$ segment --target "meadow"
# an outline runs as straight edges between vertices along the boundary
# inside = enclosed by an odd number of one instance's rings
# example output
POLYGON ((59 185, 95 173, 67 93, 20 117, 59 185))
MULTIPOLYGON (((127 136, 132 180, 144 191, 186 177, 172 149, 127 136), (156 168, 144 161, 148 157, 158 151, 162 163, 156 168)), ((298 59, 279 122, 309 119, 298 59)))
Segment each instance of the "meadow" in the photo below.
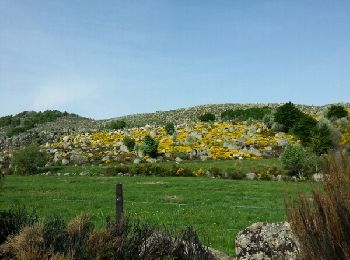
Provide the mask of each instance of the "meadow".
POLYGON ((122 183, 124 188, 124 205, 125 213, 131 218, 156 224, 167 230, 179 230, 189 225, 196 229, 204 243, 230 255, 234 254, 234 239, 237 233, 251 224, 258 221, 273 222, 286 220, 284 204, 284 199, 295 196, 296 192, 309 192, 312 186, 311 182, 282 182, 214 179, 206 177, 160 177, 150 176, 118 177, 84 176, 17 176, 11 175, 6 177, 3 188, 0 192, 0 209, 6 209, 16 206, 24 206, 28 209, 35 209, 39 215, 45 218, 49 216, 56 215, 68 220, 81 213, 86 213, 90 214, 96 227, 101 227, 105 222, 106 216, 115 216, 115 183, 122 183))

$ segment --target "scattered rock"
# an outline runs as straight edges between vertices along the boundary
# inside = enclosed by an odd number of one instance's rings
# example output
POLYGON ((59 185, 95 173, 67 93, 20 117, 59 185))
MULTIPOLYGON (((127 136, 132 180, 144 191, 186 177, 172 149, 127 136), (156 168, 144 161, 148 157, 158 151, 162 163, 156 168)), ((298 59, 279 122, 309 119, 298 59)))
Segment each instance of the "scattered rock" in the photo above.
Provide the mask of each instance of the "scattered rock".
POLYGON ((260 151, 254 148, 250 148, 248 152, 249 152, 249 154, 253 155, 251 156, 261 157, 262 155, 260 151))
POLYGON ((246 175, 246 179, 251 180, 257 179, 256 178, 256 174, 254 173, 247 173, 246 175))
POLYGON ((279 138, 281 139, 277 139, 278 146, 282 146, 282 147, 287 145, 289 143, 288 139, 284 138, 279 138))
POLYGON ((324 180, 324 175, 319 173, 316 173, 312 175, 312 180, 316 182, 319 182, 324 180))
POLYGON ((299 250, 299 246, 296 238, 292 232, 289 222, 275 223, 266 223, 258 222, 239 232, 235 240, 235 247, 237 259, 259 259, 294 260, 298 259, 299 250))
POLYGON ((69 160, 68 160, 64 158, 64 160, 63 158, 61 163, 63 164, 61 165, 68 165, 69 164, 69 160))
POLYGON ((137 158, 136 159, 135 158, 133 162, 134 164, 138 164, 142 161, 141 160, 137 158))
POLYGON ((180 157, 176 157, 175 160, 176 163, 179 163, 183 161, 180 157))
POLYGON ((146 162, 152 163, 156 163, 157 161, 157 159, 153 158, 148 158, 147 157, 146 162))

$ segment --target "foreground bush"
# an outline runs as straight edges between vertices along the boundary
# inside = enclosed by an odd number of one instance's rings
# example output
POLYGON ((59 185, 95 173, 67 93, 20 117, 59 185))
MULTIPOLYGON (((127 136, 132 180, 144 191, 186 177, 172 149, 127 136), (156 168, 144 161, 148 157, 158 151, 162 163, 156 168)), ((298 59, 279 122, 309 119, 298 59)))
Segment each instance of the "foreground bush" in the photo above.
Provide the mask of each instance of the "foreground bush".
POLYGON ((9 235, 15 234, 19 232, 24 226, 31 225, 38 220, 38 217, 35 212, 29 212, 23 208, 15 208, 17 209, 13 209, 5 211, 0 211, 0 244, 2 244, 6 239, 9 235))
POLYGON ((34 174, 37 172, 38 168, 44 166, 47 161, 48 161, 48 157, 46 153, 45 152, 41 152, 39 147, 36 145, 30 145, 28 146, 23 148, 13 153, 11 160, 11 164, 14 170, 14 173, 20 175, 29 175, 34 174))
POLYGON ((347 160, 347 155, 339 153, 329 154, 326 174, 330 177, 324 182, 323 189, 314 189, 312 193, 312 199, 300 194, 298 202, 287 202, 287 214, 295 234, 299 239, 301 250, 301 259, 322 259, 326 260, 341 259, 350 259, 350 166, 347 160))
POLYGON ((61 219, 54 217, 43 223, 36 222, 26 226, 7 237, 7 241, 0 243, 0 258, 3 259, 131 259, 213 259, 208 249, 201 244, 195 231, 190 227, 187 228, 178 235, 173 237, 168 234, 161 231, 155 226, 134 222, 126 221, 121 225, 116 225, 108 221, 106 227, 99 230, 94 229, 89 217, 86 215, 80 215, 66 224, 61 219))

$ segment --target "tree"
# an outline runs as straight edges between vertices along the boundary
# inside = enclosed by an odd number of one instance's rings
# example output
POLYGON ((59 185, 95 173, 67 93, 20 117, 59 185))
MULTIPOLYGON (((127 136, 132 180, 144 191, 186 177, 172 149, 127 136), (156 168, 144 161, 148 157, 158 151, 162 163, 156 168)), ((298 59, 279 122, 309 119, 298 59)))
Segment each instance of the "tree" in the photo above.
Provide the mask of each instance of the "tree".
POLYGON ((199 115, 199 120, 203 122, 206 122, 215 121, 215 115, 212 113, 206 113, 204 114, 200 116, 199 115))
POLYGON ((317 124, 317 120, 312 117, 307 115, 303 115, 295 124, 292 129, 292 133, 300 139, 303 145, 305 145, 309 144, 311 139, 311 135, 312 131, 316 128, 317 124))
POLYGON ((105 126, 109 129, 115 130, 124 129, 126 126, 126 122, 122 120, 114 120, 112 121, 105 126))
POLYGON ((303 114, 293 103, 289 102, 277 108, 274 117, 275 122, 283 125, 283 131, 288 132, 302 116, 303 114))
POLYGON ((348 117, 348 113, 344 107, 339 105, 332 105, 328 110, 326 116, 329 119, 337 119, 345 117, 348 117))
POLYGON ((127 136, 126 135, 123 139, 123 144, 127 147, 129 151, 132 151, 134 149, 135 145, 135 139, 131 137, 127 136))
POLYGON ((164 128, 165 128, 166 133, 169 135, 173 135, 175 131, 175 127, 173 123, 167 123, 164 128))
POLYGON ((148 156, 153 158, 157 156, 158 152, 157 150, 158 148, 158 142, 154 140, 151 136, 145 136, 143 140, 143 142, 142 149, 144 153, 148 156))

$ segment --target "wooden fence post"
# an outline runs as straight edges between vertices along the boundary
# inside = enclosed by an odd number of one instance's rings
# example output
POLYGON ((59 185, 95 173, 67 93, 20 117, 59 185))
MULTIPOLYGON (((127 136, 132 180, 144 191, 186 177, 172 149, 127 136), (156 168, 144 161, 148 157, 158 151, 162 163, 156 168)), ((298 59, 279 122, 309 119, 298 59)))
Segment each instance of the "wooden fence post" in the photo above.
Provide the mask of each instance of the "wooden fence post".
POLYGON ((123 188, 122 184, 116 184, 116 223, 119 227, 120 226, 123 224, 124 220, 123 203, 123 188))

